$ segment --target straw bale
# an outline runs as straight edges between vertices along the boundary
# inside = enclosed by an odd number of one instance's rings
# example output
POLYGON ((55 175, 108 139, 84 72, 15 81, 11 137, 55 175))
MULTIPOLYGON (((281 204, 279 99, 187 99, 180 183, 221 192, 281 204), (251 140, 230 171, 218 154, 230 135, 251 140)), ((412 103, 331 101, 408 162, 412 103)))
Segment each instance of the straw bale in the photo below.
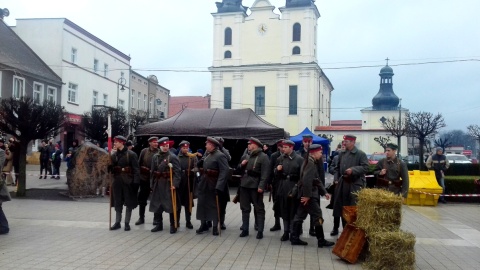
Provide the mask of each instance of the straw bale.
POLYGON ((364 230, 368 236, 376 232, 381 232, 398 231, 400 227, 402 215, 402 197, 391 192, 381 189, 363 189, 357 193, 358 199, 357 208, 358 206, 356 225, 364 230))
POLYGON ((396 232, 381 232, 371 235, 368 240, 369 244, 369 254, 363 266, 368 269, 408 270, 415 269, 415 252, 414 247, 416 239, 415 240, 415 235, 409 232, 398 231, 396 232))

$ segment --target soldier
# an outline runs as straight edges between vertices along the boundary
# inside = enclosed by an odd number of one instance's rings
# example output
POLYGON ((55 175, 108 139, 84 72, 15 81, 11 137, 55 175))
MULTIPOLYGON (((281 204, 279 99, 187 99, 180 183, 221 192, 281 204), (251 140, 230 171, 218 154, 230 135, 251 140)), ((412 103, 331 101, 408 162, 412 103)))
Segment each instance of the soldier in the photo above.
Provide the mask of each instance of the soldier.
MULTIPOLYGON (((140 176, 140 183, 138 195, 139 211, 139 218, 135 225, 140 225, 145 223, 145 211, 148 199, 151 191, 150 186, 150 171, 152 163, 153 156, 159 152, 158 145, 158 137, 151 137, 148 139, 149 147, 142 149, 139 156, 140 176)), ((154 222, 159 219, 158 214, 157 215, 157 219, 154 218, 154 222)))
MULTIPOLYGON (((270 186, 270 190, 273 202, 273 208, 275 221, 274 226, 269 230, 272 231, 276 231, 281 230, 280 220, 281 214, 281 210, 280 205, 277 200, 276 198, 278 186, 275 178, 275 174, 271 173, 268 182, 270 186)), ((270 156, 270 172, 274 171, 276 164, 277 159, 283 154, 283 139, 281 139, 276 142, 277 150, 277 151, 270 156)))
POLYGON ((381 159, 376 165, 374 173, 377 179, 377 187, 385 189, 391 191, 398 195, 402 195, 405 199, 408 195, 409 183, 409 177, 407 165, 401 160, 396 157, 398 146, 392 143, 388 143, 386 146, 386 158, 381 159))
POLYGON ((246 174, 242 176, 240 184, 240 207, 242 211, 242 232, 239 237, 245 237, 249 235, 249 220, 251 209, 251 204, 254 204, 254 210, 257 214, 257 220, 258 230, 256 238, 261 240, 263 236, 265 217, 265 207, 263 201, 263 192, 265 189, 266 182, 269 176, 270 172, 269 170, 270 166, 268 157, 262 150, 263 145, 260 140, 253 137, 251 137, 248 143, 248 148, 251 153, 248 159, 243 160, 241 163, 242 168, 245 170, 246 174))
POLYGON ((357 198, 354 193, 365 187, 366 183, 365 175, 368 171, 368 160, 365 153, 357 148, 355 145, 356 137, 352 135, 346 135, 343 137, 345 145, 345 151, 339 153, 338 162, 337 176, 339 183, 335 190, 335 199, 333 211, 333 217, 342 217, 342 226, 344 227, 346 223, 342 216, 343 206, 353 206, 357 204, 357 198))
POLYGON ((330 194, 327 193, 318 173, 317 166, 315 163, 322 162, 322 146, 317 144, 313 144, 309 146, 309 151, 301 169, 298 191, 296 198, 300 200, 293 222, 293 228, 291 236, 291 245, 307 245, 307 242, 302 241, 299 237, 302 224, 308 213, 314 222, 315 233, 318 242, 317 244, 319 248, 332 246, 334 243, 326 240, 324 236, 323 225, 323 219, 319 201, 320 195, 330 199, 330 194))
MULTIPOLYGON (((228 182, 227 180, 226 182, 225 187, 219 197, 220 211, 220 226, 221 230, 226 230, 225 220, 227 203, 230 201, 230 196, 228 182)), ((216 137, 220 144, 219 149, 226 157, 228 162, 232 161, 231 160, 231 156, 229 152, 229 150, 224 147, 223 148, 224 140, 222 137, 216 137)), ((230 176, 230 172, 227 177, 227 179, 228 180, 230 176)))
POLYGON ((197 161, 196 154, 189 153, 190 146, 189 142, 184 140, 179 144, 180 150, 178 156, 180 164, 181 172, 181 182, 179 192, 178 190, 181 203, 184 207, 185 211, 186 227, 189 229, 193 229, 193 226, 191 222, 191 213, 193 205, 194 183, 195 176, 192 169, 196 167, 197 161))
POLYGON ((137 206, 137 192, 140 181, 140 175, 137 155, 132 151, 128 150, 125 144, 127 140, 122 136, 116 136, 114 140, 114 144, 117 150, 115 153, 111 155, 111 167, 114 175, 112 184, 113 206, 115 207, 116 217, 114 225, 109 229, 116 230, 121 228, 120 221, 121 223, 123 206, 126 205, 125 226, 124 230, 129 232, 130 228, 129 222, 130 222, 132 210, 137 206))
POLYGON ((170 233, 173 234, 177 232, 177 225, 175 222, 175 217, 180 209, 178 195, 175 191, 179 189, 181 180, 179 158, 169 151, 169 137, 163 137, 157 141, 161 150, 153 156, 151 167, 150 188, 153 189, 151 198, 149 211, 159 215, 159 223, 150 231, 152 232, 163 231, 163 220, 162 216, 163 212, 169 213, 170 223, 170 233), (177 207, 174 207, 174 202, 177 207))
MULTIPOLYGON (((333 190, 333 191, 331 195, 330 203, 325 207, 328 209, 333 209, 334 202, 335 200, 335 190, 338 185, 339 180, 338 178, 337 169, 338 171, 339 154, 344 151, 345 151, 345 144, 342 140, 342 142, 337 148, 336 153, 333 158, 330 166, 329 167, 329 171, 334 177, 333 182, 331 187, 329 188, 333 190)), ((338 230, 340 225, 340 217, 338 216, 334 216, 334 225, 332 230, 330 233, 331 236, 335 236, 339 234, 338 230)))
POLYGON ((278 187, 276 195, 276 200, 280 210, 281 210, 281 216, 283 220, 284 229, 284 233, 280 240, 283 241, 289 241, 290 230, 296 210, 296 200, 289 197, 289 193, 298 182, 300 178, 300 171, 304 159, 294 151, 295 142, 288 140, 283 140, 283 155, 278 158, 276 164, 274 171, 276 186, 278 187))
POLYGON ((196 232, 198 235, 208 231, 207 221, 213 221, 214 225, 212 231, 212 235, 219 235, 218 228, 220 206, 218 202, 218 199, 225 188, 229 171, 229 168, 226 156, 219 150, 220 144, 217 139, 211 137, 207 137, 206 146, 206 152, 204 156, 197 164, 197 165, 202 173, 196 189, 197 195, 197 211, 196 215, 197 219, 201 221, 201 226, 196 232))

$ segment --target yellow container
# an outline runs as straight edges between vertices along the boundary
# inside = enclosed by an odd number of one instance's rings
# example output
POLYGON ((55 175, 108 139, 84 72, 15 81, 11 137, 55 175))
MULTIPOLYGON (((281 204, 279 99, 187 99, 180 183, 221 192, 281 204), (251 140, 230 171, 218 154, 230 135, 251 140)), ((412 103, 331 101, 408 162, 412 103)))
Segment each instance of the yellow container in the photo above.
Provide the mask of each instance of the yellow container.
POLYGON ((423 171, 415 170, 413 171, 409 171, 409 191, 408 196, 406 200, 406 205, 436 206, 439 198, 443 191, 442 187, 438 185, 435 175, 435 171, 423 171))

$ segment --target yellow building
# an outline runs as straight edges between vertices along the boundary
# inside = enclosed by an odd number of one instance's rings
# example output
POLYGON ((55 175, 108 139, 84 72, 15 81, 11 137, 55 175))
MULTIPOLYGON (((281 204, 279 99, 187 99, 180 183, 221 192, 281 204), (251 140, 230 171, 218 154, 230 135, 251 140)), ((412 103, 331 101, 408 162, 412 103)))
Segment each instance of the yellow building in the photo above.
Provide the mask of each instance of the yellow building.
POLYGON ((214 42, 213 65, 209 69, 212 75, 212 85, 211 108, 235 109, 251 108, 265 120, 295 135, 307 127, 312 129, 316 126, 330 126, 330 113, 331 93, 333 86, 318 64, 317 57, 317 21, 320 16, 319 11, 312 0, 287 0, 284 7, 279 7, 280 15, 275 12, 275 7, 267 0, 256 0, 250 8, 243 6, 241 0, 225 0, 217 5, 217 12, 212 14, 214 18, 214 42))

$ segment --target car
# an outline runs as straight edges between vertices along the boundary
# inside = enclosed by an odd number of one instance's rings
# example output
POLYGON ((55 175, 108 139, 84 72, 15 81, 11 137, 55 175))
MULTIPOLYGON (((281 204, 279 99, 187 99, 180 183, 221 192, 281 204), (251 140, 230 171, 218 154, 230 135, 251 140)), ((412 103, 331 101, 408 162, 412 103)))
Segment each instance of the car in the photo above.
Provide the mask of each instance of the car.
POLYGON ((386 158, 386 153, 374 152, 376 153, 374 153, 369 157, 368 161, 370 165, 374 165, 378 163, 381 159, 386 158))
POLYGON ((408 164, 417 164, 421 161, 419 161, 419 156, 415 155, 408 155, 403 158, 403 161, 408 164))
POLYGON ((449 163, 466 164, 470 164, 472 163, 465 155, 459 154, 446 154, 446 158, 448 159, 449 163))

